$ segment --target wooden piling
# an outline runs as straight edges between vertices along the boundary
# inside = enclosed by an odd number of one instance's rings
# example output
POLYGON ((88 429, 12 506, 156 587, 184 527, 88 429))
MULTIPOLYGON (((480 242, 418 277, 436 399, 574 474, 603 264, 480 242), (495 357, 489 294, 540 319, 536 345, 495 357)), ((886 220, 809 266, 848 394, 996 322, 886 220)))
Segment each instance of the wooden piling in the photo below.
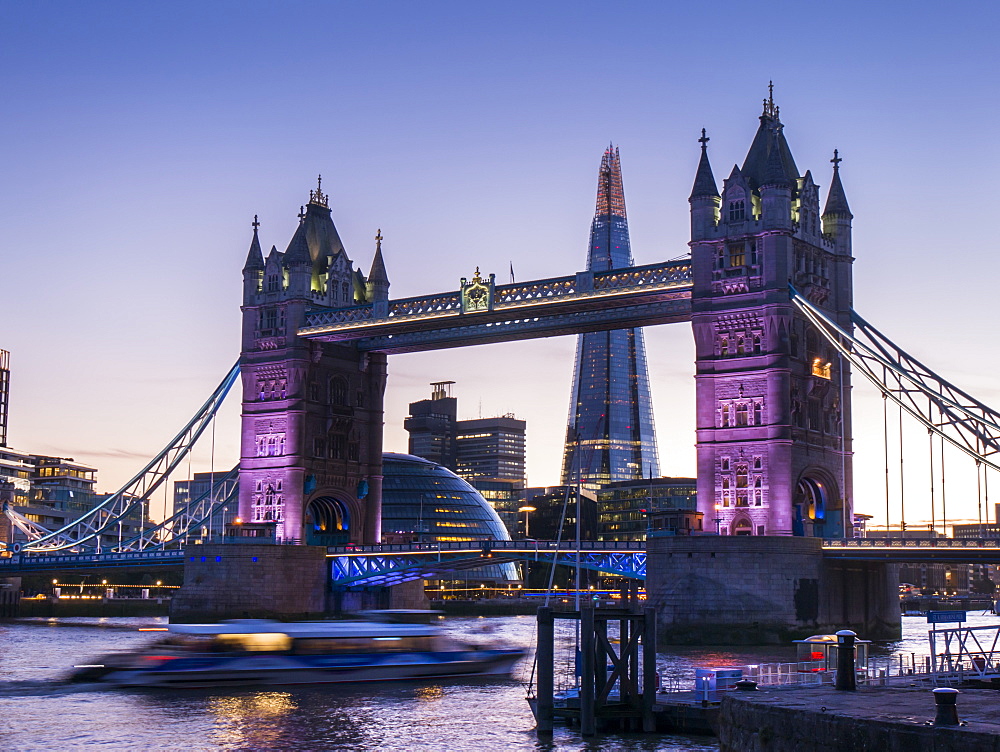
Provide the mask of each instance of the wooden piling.
POLYGON ((538 640, 536 655, 538 678, 538 689, 536 705, 536 731, 550 733, 553 731, 554 702, 554 621, 552 609, 547 607, 540 607, 537 612, 538 640))
POLYGON ((656 656, 656 609, 646 607, 644 611, 643 630, 642 640, 643 646, 642 719, 642 727, 644 732, 650 733, 656 730, 654 711, 656 700, 657 679, 656 656))
POLYGON ((581 684, 580 693, 580 712, 581 734, 585 736, 593 736, 596 732, 595 674, 596 674, 595 660, 597 656, 595 648, 595 616, 593 606, 583 608, 580 613, 581 684))

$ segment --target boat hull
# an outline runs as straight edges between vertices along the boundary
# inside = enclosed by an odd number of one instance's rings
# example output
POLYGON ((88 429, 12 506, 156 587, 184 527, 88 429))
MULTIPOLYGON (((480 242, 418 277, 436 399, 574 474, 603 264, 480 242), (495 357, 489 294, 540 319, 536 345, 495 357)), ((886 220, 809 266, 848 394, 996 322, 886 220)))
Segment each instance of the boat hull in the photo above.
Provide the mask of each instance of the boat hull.
POLYGON ((411 653, 370 656, 300 656, 288 655, 208 656, 176 658, 168 656, 138 656, 137 665, 113 669, 100 677, 99 681, 116 686, 161 688, 170 687, 194 688, 231 686, 298 685, 430 680, 443 678, 508 675, 517 661, 525 654, 523 650, 503 649, 445 653, 411 653))

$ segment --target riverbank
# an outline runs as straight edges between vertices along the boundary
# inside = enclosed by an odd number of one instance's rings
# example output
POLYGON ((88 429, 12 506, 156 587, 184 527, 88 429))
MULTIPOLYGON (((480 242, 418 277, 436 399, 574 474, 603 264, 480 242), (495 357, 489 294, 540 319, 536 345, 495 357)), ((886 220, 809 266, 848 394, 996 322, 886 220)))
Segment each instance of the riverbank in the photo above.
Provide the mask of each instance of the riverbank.
POLYGON ((995 690, 962 690, 958 697, 958 714, 966 726, 934 726, 935 706, 933 695, 928 688, 898 687, 863 688, 854 692, 838 691, 829 686, 811 688, 795 687, 749 692, 730 692, 723 699, 718 720, 718 732, 721 752, 802 752, 855 752, 866 750, 921 752, 1000 752, 1000 718, 995 710, 1000 696, 995 690))
POLYGON ((40 617, 54 618, 71 617, 137 617, 168 616, 170 598, 125 598, 117 599, 95 598, 91 599, 53 598, 22 598, 19 603, 17 613, 10 614, 19 618, 40 617))

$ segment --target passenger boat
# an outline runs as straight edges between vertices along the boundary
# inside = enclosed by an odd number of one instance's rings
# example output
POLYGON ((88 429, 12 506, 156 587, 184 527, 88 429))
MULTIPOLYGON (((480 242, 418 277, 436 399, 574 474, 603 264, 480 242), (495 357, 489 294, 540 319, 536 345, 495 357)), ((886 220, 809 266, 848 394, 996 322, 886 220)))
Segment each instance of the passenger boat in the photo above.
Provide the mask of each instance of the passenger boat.
POLYGON ((76 682, 101 682, 116 686, 141 687, 200 687, 274 685, 423 680, 509 674, 515 662, 526 653, 521 649, 460 643, 429 624, 377 623, 369 621, 339 621, 284 623, 266 620, 236 620, 212 624, 170 624, 168 633, 139 652, 106 655, 87 666, 79 666, 69 679, 76 682))

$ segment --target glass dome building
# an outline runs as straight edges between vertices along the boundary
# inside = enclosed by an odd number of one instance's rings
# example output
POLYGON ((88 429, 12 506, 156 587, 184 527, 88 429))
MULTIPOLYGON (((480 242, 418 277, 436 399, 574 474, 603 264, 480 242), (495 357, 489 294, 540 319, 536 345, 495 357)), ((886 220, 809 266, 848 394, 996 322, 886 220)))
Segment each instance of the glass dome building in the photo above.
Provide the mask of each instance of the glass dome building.
MULTIPOLYGON (((382 536, 384 542, 452 542, 486 540, 510 540, 510 535, 495 511, 474 487, 445 467, 416 456, 396 453, 383 453, 382 536)), ((517 568, 511 563, 478 568, 473 577, 505 581, 518 581, 517 568)))

